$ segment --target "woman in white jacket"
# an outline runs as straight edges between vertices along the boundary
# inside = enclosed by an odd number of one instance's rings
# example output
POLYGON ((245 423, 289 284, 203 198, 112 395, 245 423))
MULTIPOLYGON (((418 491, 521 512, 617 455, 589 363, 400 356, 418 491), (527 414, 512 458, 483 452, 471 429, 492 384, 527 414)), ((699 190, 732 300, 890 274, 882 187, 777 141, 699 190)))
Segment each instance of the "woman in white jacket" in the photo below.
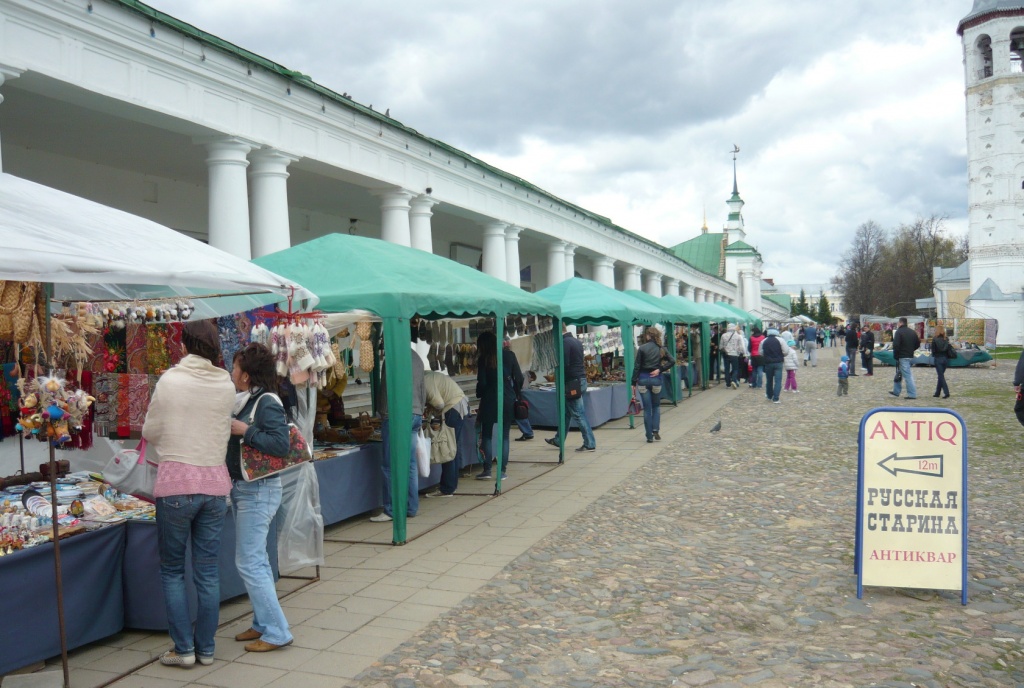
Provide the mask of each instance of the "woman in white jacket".
POLYGON ((798 392, 797 386, 796 373, 798 366, 798 356, 796 348, 792 347, 789 351, 784 360, 784 368, 786 372, 786 379, 784 389, 795 393, 798 392))

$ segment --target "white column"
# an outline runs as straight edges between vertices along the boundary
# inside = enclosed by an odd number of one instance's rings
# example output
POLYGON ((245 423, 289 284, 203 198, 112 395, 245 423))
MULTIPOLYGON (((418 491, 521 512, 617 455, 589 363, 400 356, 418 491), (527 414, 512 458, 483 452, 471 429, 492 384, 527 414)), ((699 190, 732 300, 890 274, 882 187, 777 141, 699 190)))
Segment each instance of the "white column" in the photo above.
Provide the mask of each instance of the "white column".
POLYGON ((381 239, 388 242, 404 246, 411 246, 410 218, 410 201, 415 194, 403 189, 386 189, 371 192, 380 199, 381 219, 381 239))
POLYGON ((694 288, 694 294, 693 301, 700 303, 706 302, 706 290, 702 288, 694 288))
POLYGON ((507 268, 505 252, 505 243, 507 222, 493 221, 483 224, 482 267, 483 272, 502 281, 507 281, 507 268))
POLYGON ((626 265, 624 268, 624 291, 633 290, 642 290, 641 277, 641 267, 634 265, 626 265))
POLYGON ((730 305, 734 305, 735 303, 735 299, 731 298, 728 298, 727 301, 730 305))
POLYGON ((250 185, 251 233, 252 257, 258 257, 289 248, 291 244, 287 193, 288 165, 299 158, 269 148, 253 151, 250 155, 249 178, 250 185))
MULTIPOLYGON (((22 70, 18 70, 0 65, 0 87, 2 87, 6 81, 9 81, 19 77, 23 73, 22 70)), ((0 146, 0 172, 3 172, 2 159, 2 146, 0 146)), ((0 93, 0 104, 2 104, 4 100, 3 95, 0 93)))
POLYGON ((680 280, 670 278, 667 282, 665 293, 667 295, 680 296, 680 280))
POLYGON ((566 243, 557 239, 548 244, 547 265, 547 286, 552 286, 565 280, 566 278, 564 270, 565 266, 564 250, 566 243))
POLYGON ((645 292, 653 296, 661 298, 662 294, 662 283, 663 275, 659 273, 647 273, 646 280, 645 292))
POLYGON ((694 295, 694 289, 692 285, 684 284, 681 287, 681 295, 688 299, 695 300, 694 295))
POLYGON ((577 247, 577 246, 571 243, 566 243, 564 249, 565 269, 564 271, 565 279, 570 279, 575 277, 575 272, 574 253, 577 247))
POLYGON ((613 289, 615 288, 615 274, 614 270, 615 260, 606 256, 595 256, 592 260, 594 281, 613 289))
POLYGON ((508 283, 518 288, 521 286, 521 270, 519 248, 519 238, 522 228, 509 225, 505 231, 505 243, 506 277, 508 283))
POLYGON ((236 138, 223 138, 205 142, 208 153, 206 160, 208 168, 208 243, 212 246, 247 260, 251 258, 248 193, 246 170, 249 164, 247 156, 253 145, 236 138))
POLYGON ((742 303, 742 308, 750 313, 757 307, 753 302, 754 294, 754 275, 752 271, 745 271, 741 273, 742 275, 743 288, 742 303))
POLYGON ((431 220, 432 216, 432 207, 439 202, 426 194, 421 194, 410 200, 409 224, 410 228, 410 246, 428 253, 433 253, 431 220))

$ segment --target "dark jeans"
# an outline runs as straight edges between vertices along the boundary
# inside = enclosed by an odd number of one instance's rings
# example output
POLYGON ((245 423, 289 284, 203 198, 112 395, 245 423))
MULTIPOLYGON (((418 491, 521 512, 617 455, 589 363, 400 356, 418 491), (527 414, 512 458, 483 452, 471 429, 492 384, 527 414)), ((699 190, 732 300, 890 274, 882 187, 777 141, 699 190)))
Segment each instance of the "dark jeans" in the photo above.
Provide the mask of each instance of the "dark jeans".
POLYGON ((949 396, 949 389, 945 377, 945 372, 948 366, 948 357, 944 356, 934 356, 934 365, 938 378, 935 393, 937 397, 940 393, 949 396))
POLYGON ((868 375, 873 375, 873 355, 870 353, 861 353, 861 359, 862 367, 868 375))
POLYGON ((783 384, 783 362, 765 363, 764 368, 766 381, 765 383, 766 397, 773 401, 778 401, 783 384))
POLYGON ((857 347, 846 347, 846 354, 849 358, 849 375, 856 375, 856 365, 857 347))
MULTIPOLYGON (((456 458, 448 462, 441 465, 441 473, 439 487, 439 491, 443 494, 453 494, 457 491, 459 476, 459 454, 457 453, 456 458)), ((444 415, 444 421, 448 426, 453 428, 457 439, 457 445, 461 442, 464 420, 455 409, 451 409, 444 415)))
POLYGON ((501 470, 503 474, 507 471, 507 466, 509 459, 510 443, 510 427, 513 420, 510 414, 505 414, 505 423, 484 424, 481 430, 481 442, 483 446, 484 456, 484 461, 483 474, 490 474, 492 463, 494 459, 493 433, 496 426, 503 426, 502 432, 503 444, 501 470))
POLYGON ((221 535, 227 508, 227 497, 196 494, 156 498, 158 546, 160 561, 160 573, 170 634, 176 653, 180 655, 195 654, 212 658, 214 653, 214 637, 219 621, 220 596, 219 577, 219 555, 221 535), (197 620, 193 630, 184 577, 186 547, 191 538, 192 552, 192 574, 197 594, 197 620))
POLYGON ((739 373, 740 357, 738 356, 727 355, 724 357, 725 361, 725 381, 727 385, 731 383, 739 385, 739 373))

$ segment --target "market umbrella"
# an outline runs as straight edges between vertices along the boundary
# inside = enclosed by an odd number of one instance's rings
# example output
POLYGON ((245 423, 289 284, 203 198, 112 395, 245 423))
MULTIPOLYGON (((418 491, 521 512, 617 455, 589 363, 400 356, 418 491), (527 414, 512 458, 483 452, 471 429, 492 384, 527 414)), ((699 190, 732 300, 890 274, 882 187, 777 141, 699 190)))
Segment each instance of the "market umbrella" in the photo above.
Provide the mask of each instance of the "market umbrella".
MULTIPOLYGON (((380 316, 384 326, 385 356, 388 363, 387 392, 389 403, 392 489, 393 535, 395 544, 405 543, 406 537, 408 471, 410 456, 410 433, 394 430, 411 427, 412 392, 409 385, 398 382, 411 379, 410 334, 409 320, 417 315, 430 319, 493 316, 496 322, 496 336, 500 347, 503 337, 505 317, 510 314, 551 315, 557 322, 561 312, 557 304, 476 270, 437 255, 375 239, 341 234, 332 234, 256 259, 256 264, 302 283, 320 298, 319 308, 327 312, 368 311, 380 316)), ((498 394, 498 418, 503 418, 503 396, 498 394)), ((498 355, 498 380, 504 379, 502 358, 498 355)), ((497 456, 502 454, 502 433, 498 433, 497 456)), ((498 469, 496 488, 500 491, 501 473, 498 469)), ((561 338, 554 337, 560 355, 561 338)))
MULTIPOLYGON (((0 280, 45 282, 48 296, 59 301, 154 299, 185 297, 197 299, 195 319, 230 313, 295 297, 315 305, 315 297, 301 286, 157 223, 5 173, 0 178, 0 280)), ((53 539, 64 686, 69 684, 56 505, 54 498, 54 535, 53 539)), ((54 449, 48 442, 51 494, 56 495, 54 449)))
MULTIPOLYGON (((624 331, 628 328, 629 336, 623 335, 624 361, 627 376, 632 372, 635 346, 632 325, 671 322, 672 314, 661 307, 644 301, 628 294, 584 278, 572 278, 538 291, 538 295, 558 303, 562 310, 562 320, 567 323, 574 324, 619 326, 624 331)), ((558 403, 560 417, 565 416, 564 399, 560 394, 558 403)), ((556 376, 556 380, 561 384, 562 376, 556 376)), ((633 417, 629 416, 632 428, 633 417)))

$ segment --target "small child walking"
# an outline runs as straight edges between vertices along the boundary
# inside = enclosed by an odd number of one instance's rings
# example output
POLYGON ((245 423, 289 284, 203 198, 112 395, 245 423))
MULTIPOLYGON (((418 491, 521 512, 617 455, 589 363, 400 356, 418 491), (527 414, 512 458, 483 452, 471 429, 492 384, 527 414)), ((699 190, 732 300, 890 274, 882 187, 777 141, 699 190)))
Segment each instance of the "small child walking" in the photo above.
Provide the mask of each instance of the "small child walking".
POLYGON ((838 367, 838 381, 837 396, 848 395, 849 357, 844 354, 838 367))
POLYGON ((795 347, 791 347, 784 360, 784 368, 786 372, 786 378, 784 390, 796 393, 798 392, 797 385, 796 374, 798 366, 798 354, 795 347))

